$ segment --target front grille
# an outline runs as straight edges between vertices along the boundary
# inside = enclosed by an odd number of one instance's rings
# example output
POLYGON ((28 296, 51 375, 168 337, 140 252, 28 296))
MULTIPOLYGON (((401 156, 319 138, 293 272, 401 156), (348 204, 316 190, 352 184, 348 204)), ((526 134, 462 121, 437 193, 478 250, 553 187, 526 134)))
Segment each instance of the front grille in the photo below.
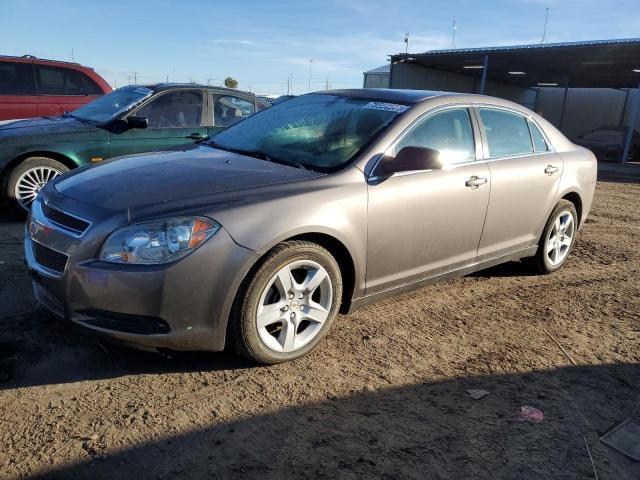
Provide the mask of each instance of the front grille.
POLYGON ((97 309, 86 309, 75 312, 87 317, 82 318, 78 318, 78 321, 93 326, 109 330, 142 335, 163 334, 169 333, 171 329, 168 323, 160 318, 141 315, 133 315, 97 309))
POLYGON ((37 263, 50 270, 59 273, 63 273, 67 264, 68 256, 58 252, 35 241, 32 241, 32 249, 34 257, 37 263))
POLYGON ((62 227, 72 231, 75 233, 80 234, 84 233, 90 225, 90 223, 86 221, 70 215, 45 203, 42 207, 43 214, 49 219, 62 227))

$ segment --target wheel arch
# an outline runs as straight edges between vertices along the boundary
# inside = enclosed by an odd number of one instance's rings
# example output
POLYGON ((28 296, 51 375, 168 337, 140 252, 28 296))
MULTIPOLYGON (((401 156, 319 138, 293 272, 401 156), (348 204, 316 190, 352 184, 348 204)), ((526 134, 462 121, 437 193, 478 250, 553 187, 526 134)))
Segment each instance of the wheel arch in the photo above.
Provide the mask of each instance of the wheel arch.
POLYGON ((27 158, 32 157, 46 157, 60 162, 71 170, 79 166, 77 162, 67 155, 49 150, 33 150, 35 151, 24 152, 14 158, 7 163, 2 170, 2 175, 3 185, 5 185, 14 168, 27 158))
MULTIPOLYGON (((0 172, 0 192, 6 192, 8 186, 8 182, 12 172, 21 162, 30 157, 46 157, 60 162, 71 170, 76 168, 80 165, 70 157, 64 154, 50 150, 42 149, 22 153, 6 163, 0 172)), ((1 202, 4 194, 4 193, 0 197, 1 202)))
POLYGON ((276 241, 263 250, 260 255, 246 270, 234 293, 234 298, 233 303, 235 303, 244 283, 259 267, 264 257, 274 248, 279 244, 284 242, 297 240, 313 242, 328 250, 331 255, 336 259, 342 276, 343 284, 343 291, 340 309, 340 313, 348 313, 350 309, 356 283, 356 267, 352 254, 344 243, 334 236, 316 231, 296 233, 276 241))
POLYGON ((355 276, 355 264, 352 256, 345 244, 335 237, 325 233, 312 232, 295 235, 284 240, 284 241, 299 240, 308 241, 319 245, 328 250, 338 263, 342 277, 343 285, 343 291, 340 309, 340 313, 347 313, 350 309, 356 281, 355 276))
POLYGON ((561 200, 567 200, 574 204, 575 209, 578 216, 578 225, 582 225, 583 215, 583 209, 582 198, 576 191, 571 191, 564 194, 561 198, 561 200))

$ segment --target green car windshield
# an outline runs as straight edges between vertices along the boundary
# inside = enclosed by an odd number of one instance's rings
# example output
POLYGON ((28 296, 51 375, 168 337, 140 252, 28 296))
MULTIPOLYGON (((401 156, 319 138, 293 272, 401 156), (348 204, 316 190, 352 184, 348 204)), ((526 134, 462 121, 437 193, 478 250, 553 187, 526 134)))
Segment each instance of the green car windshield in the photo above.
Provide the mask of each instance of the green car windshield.
POLYGON ((155 92, 147 87, 133 86, 129 86, 118 89, 87 104, 79 108, 71 113, 72 116, 81 120, 104 124, 114 119, 122 113, 129 110, 146 98, 155 92))
POLYGON ((320 171, 335 171, 348 163, 352 158, 401 113, 410 107, 406 105, 328 94, 309 94, 292 99, 273 106, 240 122, 215 136, 210 145, 214 147, 284 163, 293 164, 320 171))

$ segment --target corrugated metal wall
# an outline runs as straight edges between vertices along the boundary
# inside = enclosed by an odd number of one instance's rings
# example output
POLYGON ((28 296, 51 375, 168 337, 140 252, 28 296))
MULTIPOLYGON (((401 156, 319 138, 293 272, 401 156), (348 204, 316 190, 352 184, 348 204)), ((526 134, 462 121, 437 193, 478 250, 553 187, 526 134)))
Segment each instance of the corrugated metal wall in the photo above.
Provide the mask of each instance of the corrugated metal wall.
MULTIPOLYGON (((486 87, 486 94, 514 101, 534 110, 555 125, 570 138, 574 138, 584 133, 606 125, 627 125, 638 90, 592 89, 568 89, 565 111, 561 122, 561 116, 564 88, 544 88, 530 89, 488 81, 486 87)), ((480 80, 469 76, 432 69, 409 63, 392 64, 391 88, 448 91, 464 93, 475 93, 479 91, 480 80)), ((640 123, 635 128, 640 128, 640 123)))
MULTIPOLYGON (((479 91, 480 80, 469 76, 427 68, 407 63, 393 64, 393 71, 391 81, 391 88, 401 88, 457 92, 464 93, 475 93, 479 91)), ((511 100, 531 108, 535 106, 536 93, 534 89, 525 88, 488 81, 486 87, 486 94, 511 100)))
POLYGON ((540 88, 535 111, 543 116, 556 126, 570 138, 574 138, 582 134, 606 125, 620 126, 628 124, 633 102, 637 95, 637 90, 595 89, 568 89, 564 115, 561 122, 561 113, 564 89, 560 88, 540 88))
POLYGON ((364 82, 363 84, 364 88, 389 88, 389 83, 390 75, 387 73, 379 74, 381 73, 373 74, 368 74, 364 73, 364 82))

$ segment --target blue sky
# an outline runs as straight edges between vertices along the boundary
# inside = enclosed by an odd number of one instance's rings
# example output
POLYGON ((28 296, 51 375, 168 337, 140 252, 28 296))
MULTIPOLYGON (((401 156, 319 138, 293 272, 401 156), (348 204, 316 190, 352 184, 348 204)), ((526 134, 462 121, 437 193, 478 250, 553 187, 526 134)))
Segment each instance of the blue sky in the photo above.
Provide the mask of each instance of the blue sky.
POLYGON ((139 83, 170 80, 220 83, 227 75, 236 78, 241 88, 264 94, 285 94, 288 74, 292 74, 294 93, 308 92, 309 59, 313 59, 311 90, 323 89, 327 78, 334 88, 358 87, 362 85, 362 72, 384 64, 388 54, 404 51, 404 31, 410 32, 410 52, 451 47, 451 26, 454 16, 457 20, 456 47, 538 43, 542 35, 546 7, 551 9, 547 38, 549 42, 632 37, 640 37, 640 11, 637 0, 476 0, 420 1, 416 0, 232 1, 148 1, 0 0, 0 54, 19 55, 28 53, 45 58, 71 60, 72 49, 76 61, 95 68, 113 86, 123 86, 135 72, 139 83))

